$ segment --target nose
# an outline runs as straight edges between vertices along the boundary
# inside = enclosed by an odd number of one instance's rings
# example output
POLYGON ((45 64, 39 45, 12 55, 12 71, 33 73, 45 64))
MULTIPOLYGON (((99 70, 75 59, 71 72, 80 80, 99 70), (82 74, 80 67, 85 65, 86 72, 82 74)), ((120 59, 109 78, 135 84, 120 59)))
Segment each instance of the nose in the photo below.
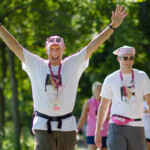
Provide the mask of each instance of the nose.
POLYGON ((57 55, 59 51, 56 49, 54 49, 53 52, 54 55, 57 55))

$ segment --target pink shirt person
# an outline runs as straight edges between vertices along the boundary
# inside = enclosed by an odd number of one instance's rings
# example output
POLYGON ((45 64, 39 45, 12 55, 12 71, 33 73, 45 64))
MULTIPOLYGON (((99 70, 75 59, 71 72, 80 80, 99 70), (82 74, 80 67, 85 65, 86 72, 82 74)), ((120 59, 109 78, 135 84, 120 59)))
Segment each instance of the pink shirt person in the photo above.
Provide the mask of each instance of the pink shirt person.
MULTIPOLYGON (((87 123, 86 136, 95 136, 96 123, 97 119, 98 108, 100 104, 100 101, 99 101, 94 98, 88 100, 89 104, 89 110, 87 119, 87 123)), ((103 136, 107 136, 109 125, 109 118, 108 120, 110 113, 110 107, 109 109, 109 113, 108 111, 107 117, 102 128, 100 133, 102 137, 103 136)))
MULTIPOLYGON (((103 85, 99 82, 97 81, 93 83, 92 87, 92 91, 93 95, 91 99, 87 100, 83 107, 82 113, 78 123, 78 129, 79 131, 82 127, 86 118, 87 118, 87 123, 86 136, 86 140, 88 147, 88 149, 93 150, 97 149, 94 141, 96 126, 97 116, 98 110, 101 100, 100 94, 102 86, 103 85)), ((106 118, 108 119, 106 119, 103 127, 100 132, 103 138, 102 141, 103 141, 103 145, 102 150, 106 150, 107 148, 106 139, 108 131, 109 125, 109 117, 106 118)), ((108 113, 108 117, 109 115, 111 113, 108 113)), ((110 112, 110 109, 109 110, 110 112)))

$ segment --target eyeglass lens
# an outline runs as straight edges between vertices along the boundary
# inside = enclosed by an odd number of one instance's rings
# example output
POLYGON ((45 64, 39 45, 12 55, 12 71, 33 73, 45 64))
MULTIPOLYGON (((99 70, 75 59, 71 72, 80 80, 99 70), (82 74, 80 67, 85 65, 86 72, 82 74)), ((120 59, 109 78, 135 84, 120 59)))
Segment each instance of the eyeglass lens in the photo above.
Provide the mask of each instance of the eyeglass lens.
POLYGON ((125 56, 123 57, 124 61, 129 60, 134 60, 134 57, 133 56, 129 57, 125 56))
POLYGON ((61 38, 55 38, 51 38, 47 41, 51 42, 55 42, 53 41, 56 39, 56 42, 61 42, 61 38))

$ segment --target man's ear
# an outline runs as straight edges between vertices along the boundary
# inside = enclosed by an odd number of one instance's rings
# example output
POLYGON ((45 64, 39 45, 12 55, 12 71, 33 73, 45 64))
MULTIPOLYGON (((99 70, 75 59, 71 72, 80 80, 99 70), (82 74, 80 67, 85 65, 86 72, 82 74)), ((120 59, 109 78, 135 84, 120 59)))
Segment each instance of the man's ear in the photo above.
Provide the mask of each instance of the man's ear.
POLYGON ((65 47, 63 47, 63 55, 65 51, 65 47))
POLYGON ((120 64, 120 57, 118 55, 117 60, 120 64))

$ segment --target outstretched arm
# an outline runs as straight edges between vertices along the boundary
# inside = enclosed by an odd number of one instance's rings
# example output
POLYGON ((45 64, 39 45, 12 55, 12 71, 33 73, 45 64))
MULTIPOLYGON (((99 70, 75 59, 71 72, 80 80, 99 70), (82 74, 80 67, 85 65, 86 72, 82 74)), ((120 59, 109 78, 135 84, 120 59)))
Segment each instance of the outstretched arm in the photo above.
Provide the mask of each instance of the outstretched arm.
POLYGON ((126 16, 127 16, 126 10, 125 8, 124 10, 122 5, 120 8, 118 4, 115 11, 116 12, 112 11, 112 15, 111 19, 112 21, 110 25, 96 37, 89 43, 87 47, 87 51, 85 59, 86 61, 94 51, 97 50, 98 47, 108 39, 113 32, 114 30, 115 29, 121 24, 126 16))
POLYGON ((5 43, 6 43, 10 50, 14 52, 19 59, 23 62, 26 61, 24 59, 22 46, 21 46, 15 38, 1 25, 0 26, 0 36, 5 43))

